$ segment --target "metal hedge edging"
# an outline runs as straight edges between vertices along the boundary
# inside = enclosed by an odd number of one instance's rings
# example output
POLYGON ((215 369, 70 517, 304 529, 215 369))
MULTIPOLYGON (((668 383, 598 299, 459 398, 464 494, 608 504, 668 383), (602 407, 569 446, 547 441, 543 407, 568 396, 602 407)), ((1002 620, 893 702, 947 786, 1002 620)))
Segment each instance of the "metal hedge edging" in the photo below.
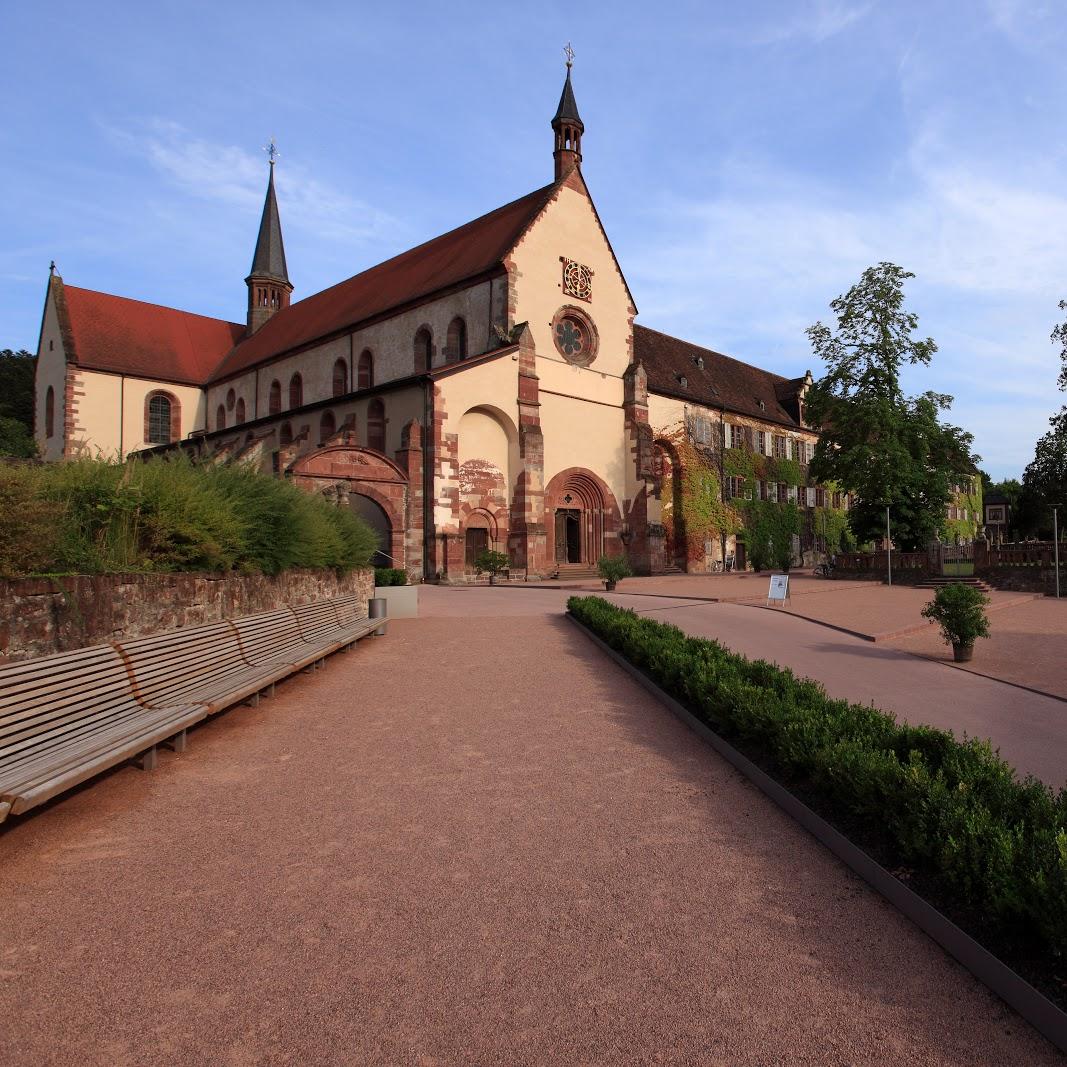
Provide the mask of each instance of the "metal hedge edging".
POLYGON ((1061 1051, 1067 1052, 1067 1014, 930 904, 905 885, 690 712, 568 611, 567 615, 581 631, 692 730, 711 744, 713 748, 788 814, 923 931, 940 945, 976 978, 1004 1001, 1061 1051))

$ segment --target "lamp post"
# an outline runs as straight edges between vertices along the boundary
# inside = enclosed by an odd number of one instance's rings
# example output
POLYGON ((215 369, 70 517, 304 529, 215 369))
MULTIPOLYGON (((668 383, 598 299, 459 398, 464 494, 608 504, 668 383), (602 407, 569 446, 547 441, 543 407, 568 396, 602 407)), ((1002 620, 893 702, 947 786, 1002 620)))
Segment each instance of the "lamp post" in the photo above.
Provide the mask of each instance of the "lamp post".
POLYGON ((1058 508, 1063 505, 1052 505, 1054 524, 1054 559, 1055 581, 1055 594, 1056 598, 1060 598, 1060 580, 1058 522, 1058 508))
POLYGON ((892 586, 892 574, 891 555, 892 549, 890 533, 890 508, 887 504, 886 511, 886 533, 887 555, 887 585, 892 586))

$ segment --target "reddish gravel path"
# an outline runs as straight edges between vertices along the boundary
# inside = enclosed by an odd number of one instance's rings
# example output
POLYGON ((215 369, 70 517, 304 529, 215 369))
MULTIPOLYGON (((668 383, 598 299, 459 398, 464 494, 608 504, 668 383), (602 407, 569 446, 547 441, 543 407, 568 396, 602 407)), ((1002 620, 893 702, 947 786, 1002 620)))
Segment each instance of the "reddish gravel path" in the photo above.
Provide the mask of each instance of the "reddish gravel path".
MULTIPOLYGON (((582 1063, 1041 1065, 1062 1062, 1050 1048, 614 667, 565 620, 547 617, 529 600, 528 615, 433 618, 391 624, 390 634, 287 684, 258 709, 237 709, 196 731, 185 756, 165 755, 153 775, 125 769, 0 832, 0 976, 0 1060, 22 1064, 397 1064, 582 1063)), ((436 603, 451 613, 468 593, 437 593, 436 603)))

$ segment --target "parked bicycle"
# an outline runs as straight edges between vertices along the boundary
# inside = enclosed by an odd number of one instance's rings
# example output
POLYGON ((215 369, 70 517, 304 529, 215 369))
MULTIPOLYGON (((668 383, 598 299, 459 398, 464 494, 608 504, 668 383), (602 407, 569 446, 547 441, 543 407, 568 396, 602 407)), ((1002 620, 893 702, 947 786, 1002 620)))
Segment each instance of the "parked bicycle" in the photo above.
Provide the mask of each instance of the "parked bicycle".
POLYGON ((816 565, 813 571, 813 577, 831 578, 836 570, 836 559, 833 557, 828 561, 816 565))

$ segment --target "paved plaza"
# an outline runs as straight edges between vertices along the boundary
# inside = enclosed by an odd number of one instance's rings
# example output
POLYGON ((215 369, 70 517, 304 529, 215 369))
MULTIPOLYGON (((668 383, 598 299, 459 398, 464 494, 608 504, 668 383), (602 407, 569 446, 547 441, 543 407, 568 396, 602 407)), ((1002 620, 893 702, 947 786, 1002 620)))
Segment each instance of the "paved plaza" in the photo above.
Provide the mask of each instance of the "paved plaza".
MULTIPOLYGON (((9 1062, 52 1064, 493 1063, 587 1063, 1041 1065, 1063 1062, 1053 1049, 728 766, 559 615, 566 593, 548 590, 424 588, 421 619, 391 623, 389 633, 280 686, 274 699, 228 712, 194 731, 186 754, 164 754, 155 773, 119 770, 27 817, 9 820, 0 834, 0 884, 7 919, 0 927, 0 1027, 9 1062)), ((756 631, 895 656, 897 682, 905 682, 902 663, 964 683, 1022 692, 796 619, 736 604, 697 604, 630 597, 623 599, 693 629, 724 629, 742 644, 756 631)))

